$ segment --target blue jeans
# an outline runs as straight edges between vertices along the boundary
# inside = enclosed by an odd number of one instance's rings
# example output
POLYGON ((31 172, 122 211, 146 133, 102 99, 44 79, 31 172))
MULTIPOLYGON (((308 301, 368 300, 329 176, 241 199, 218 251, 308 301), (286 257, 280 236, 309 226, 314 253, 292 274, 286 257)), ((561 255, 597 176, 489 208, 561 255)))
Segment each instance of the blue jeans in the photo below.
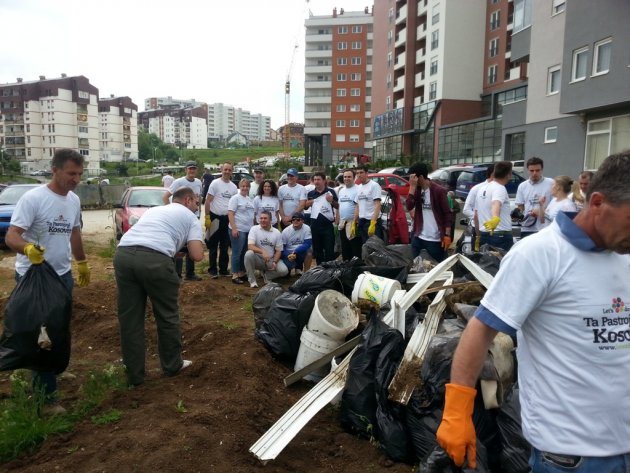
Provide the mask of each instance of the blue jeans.
POLYGON ((231 263, 232 273, 234 274, 245 271, 244 262, 244 256, 247 249, 248 232, 239 232, 238 236, 237 238, 233 237, 231 229, 229 230, 232 252, 231 259, 231 263))
MULTIPOLYGON (((57 401, 57 382, 56 375, 52 372, 32 371, 32 385, 33 391, 41 390, 42 389, 47 402, 49 403, 57 401)), ((71 294, 73 289, 74 282, 72 276, 71 271, 68 272, 60 276, 62 281, 71 294)), ((15 276, 16 283, 20 281, 23 276, 20 276, 16 271, 15 276)))
POLYGON ((441 242, 430 241, 414 237, 412 240, 412 245, 413 257, 415 258, 419 255, 421 250, 425 249, 428 253, 435 261, 440 262, 444 260, 446 255, 441 242))
POLYGON ((609 457, 588 457, 582 456, 560 455, 544 452, 532 448, 532 452, 529 461, 533 473, 630 473, 630 453, 623 454, 609 457))
POLYGON ((489 244, 489 245, 509 251, 513 244, 513 237, 511 232, 495 232, 491 235, 489 232, 485 232, 481 231, 480 234, 480 245, 489 244))
MULTIPOLYGON (((360 218, 358 223, 357 228, 358 235, 357 236, 361 238, 362 243, 365 244, 369 238, 368 231, 372 220, 360 218)), ((384 240, 384 236, 381 219, 379 218, 376 225, 375 236, 379 237, 380 239, 384 240)))

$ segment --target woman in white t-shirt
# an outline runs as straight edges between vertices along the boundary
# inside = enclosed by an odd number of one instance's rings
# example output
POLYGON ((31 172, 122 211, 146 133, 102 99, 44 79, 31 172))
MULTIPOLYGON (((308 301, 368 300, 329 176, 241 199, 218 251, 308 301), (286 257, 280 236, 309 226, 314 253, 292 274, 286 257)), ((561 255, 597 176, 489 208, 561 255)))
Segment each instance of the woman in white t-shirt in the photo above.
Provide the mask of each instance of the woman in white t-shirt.
POLYGON ((253 200, 249 197, 249 193, 251 184, 247 179, 242 179, 239 183, 239 192, 230 198, 228 205, 229 233, 232 251, 231 259, 232 273, 232 282, 235 284, 243 284, 246 280, 246 273, 244 265, 244 256, 247 249, 247 245, 248 233, 254 222, 254 218, 255 212, 253 200))
POLYGON ((259 219, 261 212, 266 210, 271 213, 272 217, 271 225, 275 227, 280 217, 279 210, 280 206, 278 196, 278 189, 276 183, 272 180, 269 179, 264 181, 259 187, 257 195, 254 199, 254 205, 256 217, 256 223, 260 223, 259 219))
POLYGON ((544 216, 544 226, 548 226, 556 217, 559 212, 576 212, 577 210, 575 203, 567 197, 570 192, 573 181, 569 176, 563 175, 554 178, 554 183, 551 189, 551 193, 553 197, 550 203, 545 207, 545 198, 544 196, 540 198, 540 207, 544 216))

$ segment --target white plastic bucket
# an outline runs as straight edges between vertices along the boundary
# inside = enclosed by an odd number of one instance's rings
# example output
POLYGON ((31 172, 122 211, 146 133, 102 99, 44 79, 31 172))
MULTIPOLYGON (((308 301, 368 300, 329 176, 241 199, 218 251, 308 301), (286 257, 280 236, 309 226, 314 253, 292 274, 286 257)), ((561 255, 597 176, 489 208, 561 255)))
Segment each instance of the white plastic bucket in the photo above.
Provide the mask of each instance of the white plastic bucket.
POLYGON ((343 341, 349 333, 357 327, 359 320, 359 316, 358 312, 347 298, 341 293, 337 291, 328 289, 323 291, 317 296, 307 327, 311 332, 324 335, 334 340, 339 340, 343 341))
MULTIPOLYGON (((306 327, 302 331, 300 339, 301 344, 297 356, 294 370, 297 371, 324 356, 340 346, 344 342, 341 340, 333 340, 321 334, 312 332, 306 327)), ((327 375, 330 369, 330 365, 326 365, 304 377, 304 379, 317 382, 327 375)))
POLYGON ((364 273, 360 275, 355 283, 352 295, 352 302, 356 304, 360 300, 366 300, 377 304, 381 306, 390 301, 393 296, 395 291, 401 289, 400 283, 396 280, 386 278, 368 273, 364 273))

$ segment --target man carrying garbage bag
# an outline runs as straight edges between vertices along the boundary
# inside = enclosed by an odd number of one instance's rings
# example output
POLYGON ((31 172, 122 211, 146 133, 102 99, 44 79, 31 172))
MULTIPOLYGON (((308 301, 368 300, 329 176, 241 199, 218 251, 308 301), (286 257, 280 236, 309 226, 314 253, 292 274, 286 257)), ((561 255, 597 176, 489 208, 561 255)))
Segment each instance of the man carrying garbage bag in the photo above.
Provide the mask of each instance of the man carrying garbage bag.
MULTIPOLYGON (((6 245, 16 252, 16 280, 20 281, 32 264, 40 264, 45 260, 53 267, 71 294, 73 287, 73 280, 71 270, 71 254, 75 258, 78 268, 77 286, 82 287, 88 284, 90 279, 90 272, 83 247, 80 226, 80 200, 73 191, 79 183, 83 173, 84 157, 76 151, 69 149, 57 149, 52 160, 52 177, 51 182, 27 192, 20 199, 13 214, 6 238, 6 245)), ((45 414, 59 414, 66 411, 58 402, 56 375, 51 372, 33 371, 33 388, 42 389, 46 398, 46 405, 43 410, 45 414)))
POLYGON ((446 384, 446 397, 442 422, 437 432, 437 440, 459 466, 467 458, 469 467, 475 467, 475 433, 472 418, 476 382, 490 343, 498 331, 517 335, 521 414, 524 437, 533 445, 530 464, 534 472, 569 471, 580 473, 626 471, 630 460, 630 378, 626 375, 630 361, 630 195, 627 177, 630 173, 630 151, 607 157, 591 181, 584 208, 580 213, 561 213, 551 225, 514 246, 502 261, 501 267, 475 315, 468 323, 453 359, 450 384, 446 384), (585 279, 584 274, 597 275, 585 279))

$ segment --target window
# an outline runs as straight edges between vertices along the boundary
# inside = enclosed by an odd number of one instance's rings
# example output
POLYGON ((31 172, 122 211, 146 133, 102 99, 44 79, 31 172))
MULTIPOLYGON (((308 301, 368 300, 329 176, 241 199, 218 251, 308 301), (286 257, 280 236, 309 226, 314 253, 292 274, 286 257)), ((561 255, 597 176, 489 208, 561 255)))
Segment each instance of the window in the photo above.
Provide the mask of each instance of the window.
POLYGON ((545 128, 544 143, 554 143, 557 141, 557 137, 558 131, 556 126, 552 127, 549 127, 545 128))
POLYGON ((587 72, 588 50, 588 46, 574 51, 573 54, 572 73, 571 82, 583 80, 586 78, 587 72))
POLYGON ((361 108, 359 104, 354 104, 350 105, 350 111, 353 112, 358 112, 362 109, 361 108))
POLYGON ((490 41, 489 46, 489 55, 490 57, 494 57, 498 55, 499 49, 499 38, 495 38, 490 41))
POLYGON ((338 42, 337 49, 340 50, 346 50, 347 48, 347 42, 338 42))
POLYGON ((337 134, 336 137, 336 142, 345 142, 346 140, 346 135, 344 134, 337 134))
POLYGON ((620 152, 630 148, 630 135, 628 131, 630 128, 630 115, 625 115, 605 119, 589 121, 587 127, 585 162, 585 169, 597 169, 602 162, 608 155, 620 152))
POLYGON ((392 78, 391 73, 387 75, 386 82, 387 89, 391 89, 392 87, 392 78))
POLYGON ((350 136, 349 134, 349 141, 352 142, 359 142, 359 135, 355 135, 351 134, 350 136))
POLYGON ((78 97, 84 99, 89 99, 89 93, 84 91, 78 91, 78 97))
POLYGON ((338 128, 344 127, 346 126, 345 121, 346 120, 336 120, 336 127, 340 127, 338 128))
POLYGON ((566 5, 566 0, 552 0, 552 16, 562 12, 565 11, 566 5))
POLYGON ((362 31, 362 26, 358 25, 354 25, 356 26, 352 26, 352 33, 361 33, 362 31))
POLYGON ((361 57, 352 57, 351 61, 352 65, 361 65, 361 57))
POLYGON ((346 89, 344 88, 340 88, 336 90, 336 96, 339 97, 345 97, 346 95, 346 89))
POLYGON ((500 9, 496 11, 492 12, 490 19, 490 29, 493 30, 497 29, 500 25, 500 9))
POLYGON ((531 4, 532 0, 514 0, 514 11, 513 15, 514 21, 514 29, 513 33, 523 30, 531 25, 531 14, 532 6, 531 4))
POLYGON ((347 65, 347 58, 345 57, 340 57, 338 58, 337 59, 337 64, 340 65, 347 65))
POLYGON ((347 76, 346 73, 338 73, 337 76, 337 80, 340 81, 345 81, 347 80, 347 76))
POLYGON ((354 50, 358 50, 362 49, 362 43, 359 41, 356 41, 352 42, 352 49, 354 50))
POLYGON ((390 8, 388 12, 388 19, 389 23, 392 23, 394 19, 394 9, 392 8, 390 8))
POLYGON ((432 25, 434 25, 439 22, 439 18, 440 14, 439 13, 439 4, 433 8, 432 21, 432 25))
POLYGON ((352 73, 351 76, 351 80, 354 81, 360 81, 361 79, 361 73, 352 73))
POLYGON ((593 70, 592 75, 598 75, 607 73, 610 69, 611 49, 612 40, 608 37, 607 39, 597 42, 594 47, 593 70))
POLYGON ((435 100, 437 96, 437 82, 432 82, 430 83, 429 92, 429 100, 435 100))
POLYGON ((89 149, 80 149, 79 151, 81 155, 86 156, 90 155, 89 154, 89 149))
POLYGON ((392 67, 392 54, 393 53, 389 52, 387 54, 387 67, 390 68, 392 67))
POLYGON ((388 46, 391 46, 393 41, 393 33, 390 29, 390 31, 388 31, 388 46))
POLYGON ((431 33, 431 50, 432 50, 436 49, 439 45, 439 30, 436 30, 431 33))
POLYGON ((339 112, 345 112, 346 110, 346 105, 344 104, 337 104, 336 107, 336 111, 339 112))
POLYGON ((430 75, 433 75, 437 73, 438 69, 438 61, 437 57, 431 59, 430 68, 430 75))
POLYGON ((341 34, 347 34, 348 32, 348 27, 346 26, 339 26, 338 29, 338 33, 341 34))
POLYGON ((359 120, 350 120, 350 127, 359 127, 359 120))
POLYGON ((359 96, 361 95, 361 91, 360 88, 353 88, 352 87, 350 96, 359 96))
POLYGON ((488 84, 492 84, 496 83, 497 79, 497 72, 498 66, 496 65, 492 65, 488 67, 488 73, 487 80, 488 84))
POLYGON ((80 126, 79 127, 79 132, 82 133, 88 133, 88 127, 80 126))
POLYGON ((557 94, 560 89, 560 76, 561 72, 559 65, 548 68, 548 73, 547 95, 557 94))

